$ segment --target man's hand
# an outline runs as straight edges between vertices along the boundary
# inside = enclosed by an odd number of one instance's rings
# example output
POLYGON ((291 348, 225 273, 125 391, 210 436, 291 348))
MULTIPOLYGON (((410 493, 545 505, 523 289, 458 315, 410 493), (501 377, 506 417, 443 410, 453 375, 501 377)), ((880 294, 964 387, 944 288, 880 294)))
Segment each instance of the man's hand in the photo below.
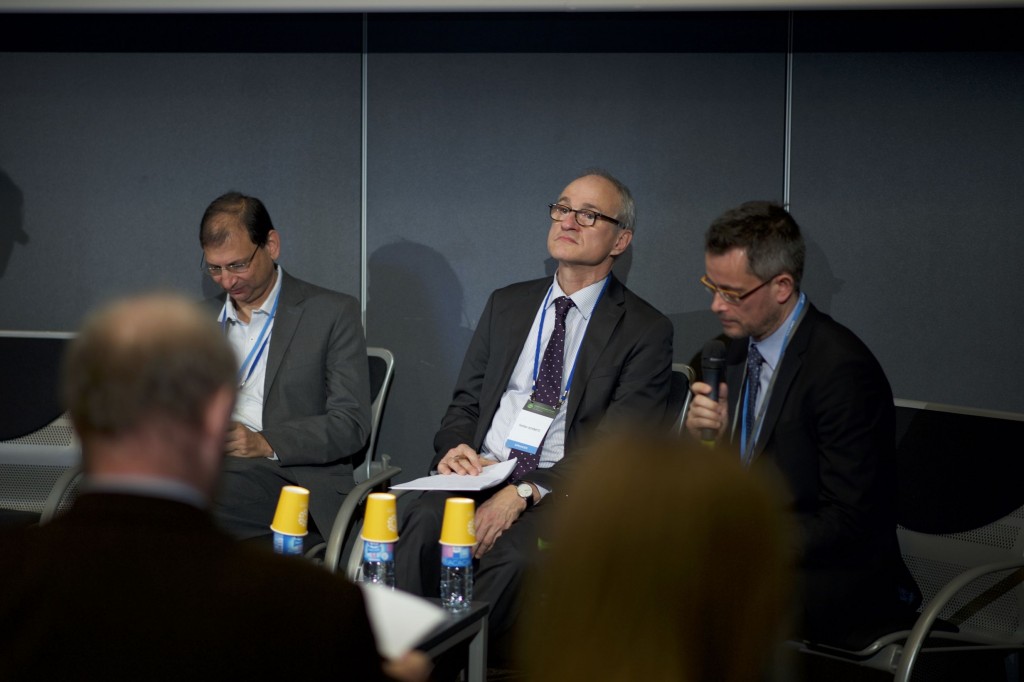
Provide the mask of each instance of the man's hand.
POLYGON ((685 424, 688 432, 696 438, 701 439, 701 430, 706 428, 714 431, 716 440, 724 434, 728 425, 728 415, 727 386, 723 381, 720 385, 718 402, 713 401, 710 397, 711 386, 702 382, 695 382, 691 387, 693 399, 688 410, 685 424))
POLYGON ((438 464, 438 474, 478 475, 484 467, 495 462, 481 458, 477 452, 467 444, 461 444, 448 451, 438 464))
POLYGON ((267 440, 260 433, 255 432, 238 422, 231 422, 227 431, 225 442, 225 454, 230 456, 250 458, 263 457, 269 457, 273 456, 273 450, 267 440))
POLYGON ((477 540, 474 556, 479 559, 490 550, 496 541, 519 517, 526 508, 527 504, 518 494, 514 485, 508 485, 485 502, 477 510, 475 516, 475 524, 477 540))
POLYGON ((398 658, 385 661, 383 665, 383 670, 388 677, 401 682, 426 682, 433 667, 430 658, 424 653, 413 649, 398 658))

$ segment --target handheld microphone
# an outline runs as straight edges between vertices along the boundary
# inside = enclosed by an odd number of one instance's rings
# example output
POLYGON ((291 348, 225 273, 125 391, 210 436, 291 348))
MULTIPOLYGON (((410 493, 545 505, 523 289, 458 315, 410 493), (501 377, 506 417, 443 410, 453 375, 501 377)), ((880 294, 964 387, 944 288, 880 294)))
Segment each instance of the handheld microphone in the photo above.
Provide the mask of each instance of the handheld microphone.
MULTIPOLYGON (((725 365, 725 358, 726 350, 725 345, 721 340, 716 339, 706 342, 702 352, 702 380, 711 386, 709 397, 717 403, 719 396, 719 387, 725 365)), ((716 432, 710 428, 701 428, 701 441, 707 445, 714 445, 716 432)))

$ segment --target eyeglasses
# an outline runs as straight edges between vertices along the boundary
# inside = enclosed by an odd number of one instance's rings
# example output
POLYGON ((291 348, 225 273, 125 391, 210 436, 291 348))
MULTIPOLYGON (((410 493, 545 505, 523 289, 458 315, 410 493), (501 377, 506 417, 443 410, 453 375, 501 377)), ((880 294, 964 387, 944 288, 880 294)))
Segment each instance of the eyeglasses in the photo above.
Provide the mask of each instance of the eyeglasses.
POLYGON ((215 265, 210 265, 205 263, 205 254, 201 259, 201 269, 205 271, 210 277, 215 278, 219 277, 223 274, 223 270, 227 270, 230 274, 241 274, 247 272, 261 245, 257 245, 255 249, 248 259, 229 264, 225 266, 215 265))
POLYGON ((618 220, 591 209, 572 209, 571 207, 555 203, 549 205, 551 220, 560 221, 570 214, 574 213, 577 224, 584 227, 593 226, 598 219, 602 219, 610 222, 616 225, 621 225, 618 220))
POLYGON ((754 288, 742 294, 731 290, 721 288, 710 280, 705 273, 700 279, 700 283, 709 290, 712 295, 717 293, 725 302, 733 305, 738 304, 771 282, 775 276, 769 278, 754 288))

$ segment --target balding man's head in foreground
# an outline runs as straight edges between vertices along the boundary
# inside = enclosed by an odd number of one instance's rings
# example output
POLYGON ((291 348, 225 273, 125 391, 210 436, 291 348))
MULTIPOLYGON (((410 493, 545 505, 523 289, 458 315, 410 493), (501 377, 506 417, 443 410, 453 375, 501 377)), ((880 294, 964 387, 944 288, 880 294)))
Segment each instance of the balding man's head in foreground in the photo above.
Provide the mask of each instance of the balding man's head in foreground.
POLYGON ((170 294, 150 294, 120 300, 92 314, 66 353, 61 394, 83 444, 83 465, 89 475, 125 475, 172 479, 187 483, 209 497, 216 481, 223 445, 224 432, 233 403, 236 362, 233 353, 214 321, 186 299, 170 294))

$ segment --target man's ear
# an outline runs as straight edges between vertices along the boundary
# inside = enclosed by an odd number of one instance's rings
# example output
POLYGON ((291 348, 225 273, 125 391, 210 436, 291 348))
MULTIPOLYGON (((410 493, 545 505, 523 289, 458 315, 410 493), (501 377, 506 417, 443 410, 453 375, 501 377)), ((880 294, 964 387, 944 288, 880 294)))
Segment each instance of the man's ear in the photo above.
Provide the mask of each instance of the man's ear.
POLYGON ((233 410, 235 393, 230 386, 223 386, 215 392, 208 402, 204 410, 201 438, 201 450, 205 457, 211 452, 219 462, 223 452, 226 431, 233 410))
POLYGON ((785 272, 776 276, 773 288, 777 302, 781 304, 785 303, 796 293, 795 283, 791 274, 785 272))
POLYGON ((280 240, 278 232, 274 229, 272 229, 268 232, 266 245, 265 245, 272 260, 276 261, 279 257, 280 253, 280 240))
POLYGON ((631 242, 633 235, 633 230, 625 229, 620 229, 619 234, 616 239, 616 241, 611 252, 611 256, 617 256, 624 252, 631 242))

